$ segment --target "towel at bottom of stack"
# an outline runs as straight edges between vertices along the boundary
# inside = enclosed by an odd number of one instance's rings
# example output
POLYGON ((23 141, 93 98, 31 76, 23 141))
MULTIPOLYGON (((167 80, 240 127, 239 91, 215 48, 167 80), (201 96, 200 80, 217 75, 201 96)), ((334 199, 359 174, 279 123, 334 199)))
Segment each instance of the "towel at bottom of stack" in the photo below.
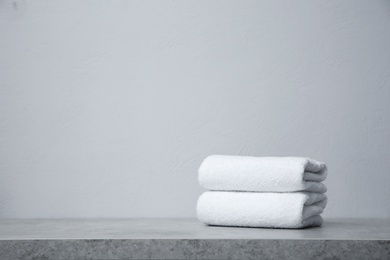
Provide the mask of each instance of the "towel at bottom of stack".
POLYGON ((323 211, 326 205, 327 201, 326 195, 321 193, 299 192, 287 193, 271 193, 241 192, 209 191, 202 194, 198 200, 197 207, 197 215, 199 220, 204 223, 209 225, 232 226, 257 227, 284 228, 301 228, 311 226, 319 226, 324 222, 320 215, 323 211))

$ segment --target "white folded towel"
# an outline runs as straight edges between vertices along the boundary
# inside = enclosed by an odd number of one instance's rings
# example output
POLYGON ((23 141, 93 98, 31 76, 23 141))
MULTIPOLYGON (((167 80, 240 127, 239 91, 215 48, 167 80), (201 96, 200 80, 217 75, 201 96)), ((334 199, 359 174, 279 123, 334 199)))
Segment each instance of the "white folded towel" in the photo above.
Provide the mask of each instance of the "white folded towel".
POLYGON ((203 193, 198 200, 197 207, 197 215, 199 220, 209 225, 235 226, 254 227, 289 228, 301 228, 309 226, 320 226, 323 222, 320 215, 325 207, 327 202, 327 198, 325 194, 305 192, 283 193, 268 193, 246 192, 214 192, 212 191, 203 193))
POLYGON ((247 191, 270 192, 283 192, 306 191, 322 193, 326 192, 326 186, 321 183, 327 177, 327 168, 325 164, 308 158, 292 157, 259 157, 239 156, 217 155, 213 155, 206 158, 201 165, 199 169, 199 182, 202 187, 209 190, 222 190, 247 191))

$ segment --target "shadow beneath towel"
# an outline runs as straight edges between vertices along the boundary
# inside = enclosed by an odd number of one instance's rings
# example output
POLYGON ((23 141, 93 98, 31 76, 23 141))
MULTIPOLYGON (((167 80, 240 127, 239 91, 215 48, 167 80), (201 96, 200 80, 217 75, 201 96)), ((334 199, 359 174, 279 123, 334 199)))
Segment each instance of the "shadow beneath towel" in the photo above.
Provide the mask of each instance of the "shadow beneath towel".
POLYGON ((207 226, 214 228, 222 227, 225 228, 232 228, 236 229, 237 228, 254 229, 261 229, 278 230, 302 230, 317 229, 323 227, 321 226, 311 226, 299 228, 289 228, 271 227, 260 227, 242 226, 230 226, 220 225, 216 225, 204 224, 207 226))

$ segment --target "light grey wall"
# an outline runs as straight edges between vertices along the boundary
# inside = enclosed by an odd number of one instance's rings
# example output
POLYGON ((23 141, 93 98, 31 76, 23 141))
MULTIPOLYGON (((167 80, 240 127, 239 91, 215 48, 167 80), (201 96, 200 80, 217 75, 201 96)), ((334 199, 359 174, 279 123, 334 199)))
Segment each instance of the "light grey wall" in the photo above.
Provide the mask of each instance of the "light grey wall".
POLYGON ((0 9, 0 217, 194 217, 196 200, 202 191, 197 182, 197 169, 203 158, 211 154, 232 154, 262 156, 306 156, 326 162, 330 170, 327 181, 329 202, 324 217, 390 217, 390 1, 207 1, 41 1, 1 0, 0 9))

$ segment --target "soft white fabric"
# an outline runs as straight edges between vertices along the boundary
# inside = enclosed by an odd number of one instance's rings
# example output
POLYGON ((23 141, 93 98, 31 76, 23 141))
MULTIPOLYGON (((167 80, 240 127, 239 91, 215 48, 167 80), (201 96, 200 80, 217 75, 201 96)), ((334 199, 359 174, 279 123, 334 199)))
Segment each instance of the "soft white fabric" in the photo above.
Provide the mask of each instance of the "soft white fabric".
POLYGON ((309 226, 320 226, 323 222, 320 215, 323 211, 327 202, 327 198, 325 194, 305 192, 283 193, 234 192, 224 192, 210 191, 204 193, 199 197, 197 205, 197 215, 199 220, 204 223, 210 225, 233 226, 256 227, 285 228, 301 228, 309 226))
POLYGON ((292 157, 259 157, 239 156, 217 155, 213 155, 206 158, 201 165, 199 169, 199 182, 202 187, 209 190, 222 190, 270 192, 283 192, 306 191, 322 193, 326 192, 326 186, 321 183, 327 177, 327 168, 325 164, 308 158, 292 157))

